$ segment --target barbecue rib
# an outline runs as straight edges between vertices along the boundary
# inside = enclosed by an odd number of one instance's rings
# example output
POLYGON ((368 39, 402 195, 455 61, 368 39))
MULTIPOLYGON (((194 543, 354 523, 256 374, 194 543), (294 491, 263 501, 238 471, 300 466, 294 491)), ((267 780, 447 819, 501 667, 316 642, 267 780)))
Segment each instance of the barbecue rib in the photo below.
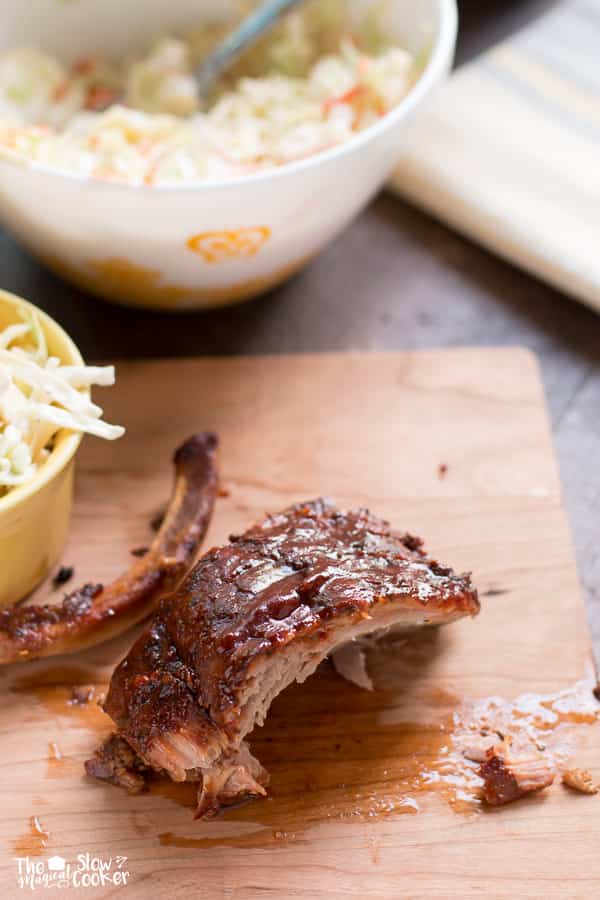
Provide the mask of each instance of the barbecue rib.
POLYGON ((480 603, 467 575, 459 576, 424 555, 419 538, 392 532, 388 524, 364 510, 341 512, 322 499, 288 508, 202 557, 175 594, 162 600, 157 616, 113 674, 105 706, 119 733, 86 766, 87 773, 126 785, 146 767, 168 774, 174 780, 200 781, 197 816, 208 816, 248 795, 264 794, 268 777, 243 740, 256 724, 262 724, 273 698, 295 680, 303 682, 329 653, 355 638, 393 626, 409 627, 442 624, 478 612, 480 603), (124 764, 130 747, 139 756, 134 767, 124 764))
POLYGON ((145 618, 154 610, 160 597, 177 586, 195 559, 211 518, 217 487, 216 457, 217 439, 211 432, 191 436, 174 454, 175 481, 169 505, 161 527, 148 552, 132 566, 128 572, 108 586, 88 584, 67 596, 60 605, 29 606, 15 607, 0 611, 0 664, 28 661, 39 657, 78 651, 109 639, 145 618))
POLYGON ((485 760, 480 767, 479 774, 483 781, 483 796, 486 802, 493 806, 503 805, 532 793, 542 791, 554 782, 556 775, 556 770, 547 757, 530 741, 523 741, 513 745, 509 740, 505 739, 487 749, 485 760))

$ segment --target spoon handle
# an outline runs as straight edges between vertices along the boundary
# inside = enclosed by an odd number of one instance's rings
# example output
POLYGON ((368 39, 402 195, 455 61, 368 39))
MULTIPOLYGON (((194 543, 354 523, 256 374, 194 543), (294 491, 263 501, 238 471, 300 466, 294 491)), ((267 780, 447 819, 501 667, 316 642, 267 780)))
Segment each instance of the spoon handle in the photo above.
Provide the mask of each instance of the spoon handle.
POLYGON ((267 0, 243 20, 239 27, 226 37, 216 50, 200 63, 194 73, 200 95, 204 95, 209 87, 214 81, 241 53, 245 49, 254 42, 265 32, 276 23, 281 16, 294 7, 299 5, 304 0, 267 0))

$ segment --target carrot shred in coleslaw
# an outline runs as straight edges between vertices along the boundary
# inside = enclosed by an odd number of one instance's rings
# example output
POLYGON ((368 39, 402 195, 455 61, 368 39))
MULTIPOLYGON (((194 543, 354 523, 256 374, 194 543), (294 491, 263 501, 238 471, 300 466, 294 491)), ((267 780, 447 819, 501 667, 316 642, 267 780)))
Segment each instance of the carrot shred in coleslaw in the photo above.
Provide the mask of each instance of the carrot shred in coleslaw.
POLYGON ((67 66, 37 49, 13 49, 0 56, 0 152, 84 176, 147 185, 220 179, 288 163, 350 140, 357 131, 367 128, 403 100, 419 75, 420 63, 407 51, 388 42, 377 24, 377 8, 361 22, 353 21, 344 0, 313 0, 289 16, 223 78, 206 108, 201 110, 192 73, 195 64, 231 26, 205 26, 183 39, 169 36, 159 39, 146 55, 114 64, 95 55, 67 66))

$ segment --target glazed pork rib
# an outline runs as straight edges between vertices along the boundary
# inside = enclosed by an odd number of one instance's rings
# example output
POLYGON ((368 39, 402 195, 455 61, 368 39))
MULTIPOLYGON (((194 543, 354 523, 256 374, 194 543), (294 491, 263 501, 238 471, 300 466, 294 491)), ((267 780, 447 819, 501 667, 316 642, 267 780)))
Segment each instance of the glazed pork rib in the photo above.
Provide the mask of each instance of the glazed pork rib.
POLYGON ((148 552, 134 563, 128 571, 109 585, 88 584, 66 596, 61 604, 48 604, 41 606, 16 606, 0 611, 0 665, 33 660, 42 657, 79 651, 110 639, 150 615, 163 595, 177 586, 195 560, 211 519, 217 488, 216 458, 218 441, 214 434, 208 432, 193 435, 180 446, 174 454, 175 478, 172 494, 162 524, 148 552))
POLYGON ((203 556, 175 593, 162 601, 155 619, 113 674, 105 706, 119 733, 86 764, 87 773, 132 787, 141 787, 145 769, 164 772, 174 779, 200 782, 197 816, 208 816, 248 795, 264 795, 268 775, 250 753, 243 738, 263 722, 273 698, 294 681, 303 682, 329 653, 361 636, 390 628, 444 624, 478 612, 479 604, 468 575, 458 576, 425 555, 419 538, 393 532, 387 523, 362 510, 341 512, 324 500, 291 506, 203 556), (132 764, 126 763, 133 749, 136 756, 132 764))

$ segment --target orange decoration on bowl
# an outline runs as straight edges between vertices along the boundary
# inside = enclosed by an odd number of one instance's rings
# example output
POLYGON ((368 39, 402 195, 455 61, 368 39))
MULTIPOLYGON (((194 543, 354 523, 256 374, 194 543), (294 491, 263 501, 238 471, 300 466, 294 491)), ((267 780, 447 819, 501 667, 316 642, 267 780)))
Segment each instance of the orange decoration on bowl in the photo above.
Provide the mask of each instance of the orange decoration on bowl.
POLYGON ((199 255, 206 263, 216 263, 238 258, 245 258, 253 256, 257 253, 270 236, 271 232, 270 228, 266 226, 254 226, 241 228, 234 230, 203 232, 189 238, 186 244, 188 248, 199 255))

